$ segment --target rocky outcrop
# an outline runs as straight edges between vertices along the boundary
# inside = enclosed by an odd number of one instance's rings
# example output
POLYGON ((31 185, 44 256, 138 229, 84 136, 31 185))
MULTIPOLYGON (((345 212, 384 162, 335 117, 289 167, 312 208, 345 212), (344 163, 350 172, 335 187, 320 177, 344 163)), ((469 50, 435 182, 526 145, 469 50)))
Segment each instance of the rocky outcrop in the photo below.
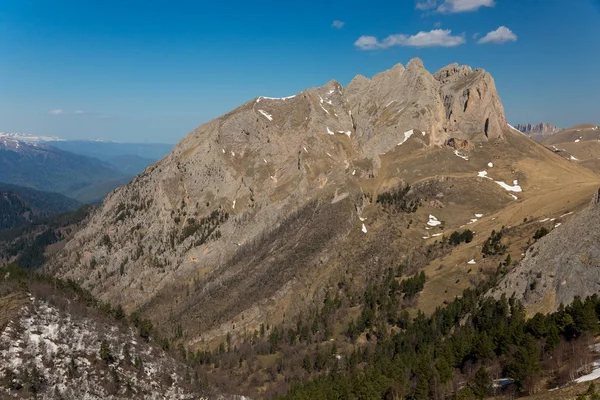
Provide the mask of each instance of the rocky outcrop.
POLYGON ((454 138, 450 138, 447 142, 446 145, 457 150, 472 150, 473 147, 471 143, 467 140, 458 139, 454 138))
POLYGON ((597 201, 599 194, 595 194, 590 206, 586 209, 575 214, 568 213, 562 218, 545 222, 539 225, 551 229, 550 233, 540 239, 528 249, 522 261, 501 280, 491 294, 498 298, 503 294, 509 297, 514 294, 534 311, 547 312, 554 310, 561 304, 570 305, 576 295, 582 298, 598 293, 600 285, 600 231, 596 228, 600 223, 600 206, 597 201))
POLYGON ((561 128, 548 123, 543 122, 538 124, 529 124, 531 123, 523 124, 516 124, 515 128, 538 142, 555 133, 561 131, 561 128))

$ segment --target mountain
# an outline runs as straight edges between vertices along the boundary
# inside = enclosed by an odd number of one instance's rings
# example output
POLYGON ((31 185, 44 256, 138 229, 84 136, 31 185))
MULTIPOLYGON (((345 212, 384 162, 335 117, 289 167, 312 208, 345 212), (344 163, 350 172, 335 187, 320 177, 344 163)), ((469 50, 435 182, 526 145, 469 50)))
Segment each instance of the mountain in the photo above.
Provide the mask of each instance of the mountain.
MULTIPOLYGON (((405 66, 398 65, 369 79, 358 75, 344 88, 336 80, 287 98, 258 97, 189 133, 171 152, 126 185, 109 194, 90 220, 44 267, 47 272, 73 280, 100 298, 151 320, 159 333, 194 353, 241 344, 227 362, 235 372, 236 383, 259 396, 283 383, 276 370, 288 366, 302 377, 313 376, 299 368, 293 349, 282 358, 284 365, 267 364, 267 355, 277 351, 278 340, 291 331, 288 339, 325 345, 353 346, 344 337, 346 325, 331 323, 332 304, 341 305, 337 321, 353 321, 367 309, 361 302, 386 276, 408 281, 403 311, 431 313, 496 273, 499 263, 517 263, 532 234, 530 220, 556 217, 583 208, 600 185, 600 176, 556 154, 508 126, 493 78, 485 70, 452 64, 431 75, 417 58, 405 66), (261 363, 272 366, 273 374, 266 376, 253 358, 237 358, 250 343, 261 343, 261 363), (458 235, 456 247, 447 239, 458 235)), ((211 376, 231 383, 230 375, 216 371, 211 376)), ((370 343, 363 329, 359 340, 370 343)))
POLYGON ((540 237, 529 247, 523 260, 503 278, 491 293, 498 299, 503 293, 508 297, 513 295, 529 306, 530 313, 539 312, 547 313, 556 310, 560 304, 566 305, 571 304, 576 296, 583 298, 597 294, 600 286, 600 270, 597 265, 600 260, 600 235, 596 228, 600 222, 600 190, 595 196, 590 206, 574 214, 570 212, 557 218, 543 218, 530 223, 540 237))
MULTIPOLYGON (((124 174, 118 171, 110 165, 97 159, 64 151, 44 143, 32 142, 26 142, 6 137, 0 137, 0 181, 5 183, 29 187, 39 190, 57 192, 74 198, 78 200, 74 193, 96 183, 123 178, 124 174)), ((106 192, 97 197, 101 199, 106 192)))
POLYGON ((104 141, 65 140, 63 141, 53 142, 52 145, 63 150, 95 158, 108 163, 121 172, 129 176, 133 176, 143 172, 144 169, 167 154, 173 147, 174 145, 158 143, 123 143, 104 141))
POLYGON ((594 171, 600 174, 600 127, 594 124, 584 123, 563 130, 547 137, 541 142, 553 151, 568 159, 594 171))
POLYGON ((106 141, 67 140, 56 142, 52 144, 61 149, 75 153, 97 158, 104 161, 114 157, 128 155, 154 160, 157 160, 163 157, 173 148, 173 144, 153 143, 125 143, 106 141))
POLYGON ((144 158, 136 155, 131 155, 125 154, 123 155, 119 155, 112 157, 106 159, 106 161, 120 171, 131 176, 134 176, 143 172, 145 168, 154 163, 157 159, 144 158))
POLYGON ((9 267, 0 267, 3 279, 0 283, 0 348, 2 385, 0 391, 2 398, 84 399, 197 399, 209 395, 201 378, 192 375, 188 366, 163 350, 147 328, 140 325, 139 329, 128 324, 119 310, 98 302, 72 282, 65 282, 24 273, 17 268, 9 267))
POLYGON ((530 137, 536 141, 540 142, 545 139, 545 138, 558 132, 562 129, 551 124, 542 122, 538 124, 516 124, 515 128, 530 137))
POLYGON ((0 183, 0 229, 4 229, 13 228, 30 223, 43 218, 75 210, 80 205, 77 201, 57 193, 45 192, 18 186, 0 183))

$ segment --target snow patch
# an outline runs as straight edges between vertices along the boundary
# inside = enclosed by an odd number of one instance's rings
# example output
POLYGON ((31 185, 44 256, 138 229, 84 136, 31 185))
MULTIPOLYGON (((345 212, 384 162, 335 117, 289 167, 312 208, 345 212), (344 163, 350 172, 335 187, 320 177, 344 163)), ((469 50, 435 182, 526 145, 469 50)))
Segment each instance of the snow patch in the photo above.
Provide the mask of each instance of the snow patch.
POLYGON ((480 218, 484 216, 484 214, 478 213, 474 214, 476 216, 474 217, 480 218))
POLYGON ((471 259, 471 260, 467 262, 467 264, 472 265, 476 264, 476 261, 473 259, 471 259))
POLYGON ((592 363, 592 371, 588 374, 584 375, 580 377, 575 380, 576 383, 581 383, 595 380, 599 378, 600 378, 600 360, 598 360, 592 363))
POLYGON ((256 101, 256 103, 259 103, 262 99, 273 100, 287 100, 296 97, 296 95, 292 95, 292 96, 283 97, 279 98, 273 97, 259 96, 256 101))
POLYGON ((578 161, 580 160, 572 155, 570 156, 570 160, 574 161, 578 161))
POLYGON ((272 115, 269 114, 263 110, 257 110, 270 121, 272 121, 273 120, 272 115))
POLYGON ((454 154, 457 156, 467 161, 470 159, 468 157, 461 154, 460 154, 458 150, 456 150, 455 149, 454 154))
POLYGON ((429 219, 427 223, 427 225, 432 226, 437 226, 441 224, 441 223, 435 216, 431 215, 429 215, 429 219))
POLYGON ((494 166, 495 165, 491 162, 490 161, 487 165, 489 166, 487 167, 493 168, 494 166))
POLYGON ((398 145, 401 145, 413 135, 414 131, 413 129, 404 132, 404 138, 400 143, 399 141, 398 145))
POLYGON ((363 233, 367 233, 367 229, 364 223, 362 225, 362 229, 361 229, 363 233))
POLYGON ((495 181, 495 183, 499 185, 506 190, 512 192, 522 192, 522 188, 518 185, 518 181, 516 180, 514 180, 512 186, 507 184, 503 181, 495 181))
POLYGON ((487 171, 485 170, 483 171, 479 171, 478 173, 478 177, 486 178, 490 179, 492 179, 487 177, 487 171))
POLYGON ((334 135, 334 132, 329 129, 331 128, 327 127, 327 133, 330 135, 334 135))

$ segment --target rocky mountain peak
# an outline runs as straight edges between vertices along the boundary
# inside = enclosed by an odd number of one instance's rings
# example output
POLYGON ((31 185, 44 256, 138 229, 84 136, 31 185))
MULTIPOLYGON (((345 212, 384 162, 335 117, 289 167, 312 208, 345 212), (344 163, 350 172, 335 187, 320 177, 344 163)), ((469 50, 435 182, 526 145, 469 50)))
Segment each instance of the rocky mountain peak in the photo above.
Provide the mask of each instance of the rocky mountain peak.
POLYGON ((547 122, 542 122, 538 124, 524 123, 526 124, 516 124, 515 128, 535 140, 540 141, 549 136, 560 131, 562 129, 547 122))
POLYGON ((241 265, 233 261, 239 249, 257 242, 281 223, 282 219, 303 209, 312 201, 337 204, 343 215, 333 224, 340 227, 326 234, 329 241, 341 229, 348 229, 348 215, 362 207, 369 181, 380 173, 383 158, 395 152, 437 151, 452 138, 464 149, 472 148, 472 143, 503 139, 503 132, 507 127, 502 106, 492 78, 485 72, 459 67, 447 81, 440 81, 427 71, 420 59, 412 59, 405 68, 400 63, 370 79, 357 75, 345 89, 336 80, 285 98, 257 97, 226 114, 199 127, 184 138, 169 154, 127 185, 110 194, 85 229, 81 230, 47 266, 60 276, 76 280, 102 298, 117 302, 130 311, 147 303, 173 282, 192 279, 201 268, 216 273, 227 265, 241 265))

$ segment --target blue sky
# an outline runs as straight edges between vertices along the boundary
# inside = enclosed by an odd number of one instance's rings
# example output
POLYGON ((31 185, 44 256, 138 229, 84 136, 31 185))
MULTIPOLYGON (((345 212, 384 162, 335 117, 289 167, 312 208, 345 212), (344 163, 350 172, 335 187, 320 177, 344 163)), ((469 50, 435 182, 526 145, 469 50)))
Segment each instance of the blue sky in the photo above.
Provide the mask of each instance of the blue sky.
POLYGON ((583 122, 600 123, 600 0, 515 0, 295 1, 179 1, 2 0, 0 10, 0 131, 25 132, 74 138, 102 138, 119 141, 176 142, 195 127, 234 108, 255 96, 284 96, 337 79, 345 86, 356 74, 371 75, 419 56, 431 72, 453 62, 484 68, 493 74, 510 123, 547 121, 564 127, 583 122))

